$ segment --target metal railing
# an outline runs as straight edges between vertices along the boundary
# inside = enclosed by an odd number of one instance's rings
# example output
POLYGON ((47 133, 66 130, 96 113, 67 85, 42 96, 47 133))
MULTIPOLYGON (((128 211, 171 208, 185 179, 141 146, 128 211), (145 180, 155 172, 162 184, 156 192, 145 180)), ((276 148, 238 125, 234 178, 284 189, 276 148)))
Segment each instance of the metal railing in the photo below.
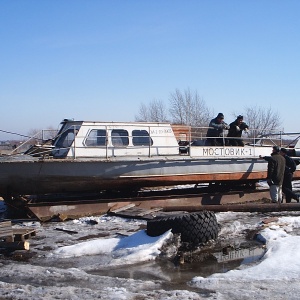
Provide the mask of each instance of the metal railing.
MULTIPOLYGON (((29 149, 26 154, 46 158, 55 156, 53 151, 63 151, 67 153, 72 149, 72 158, 76 159, 78 148, 86 148, 90 149, 95 148, 105 148, 106 158, 110 157, 109 149, 114 155, 118 149, 126 148, 129 149, 148 148, 147 157, 155 154, 159 155, 159 149, 163 148, 167 149, 176 148, 172 155, 177 151, 178 156, 181 154, 190 155, 189 147, 204 146, 214 147, 209 145, 211 139, 219 138, 223 142, 217 147, 226 147, 228 139, 243 140, 245 146, 251 146, 255 147, 262 146, 270 146, 277 145, 281 147, 285 144, 289 145, 296 141, 300 137, 299 133, 270 132, 266 132, 259 135, 255 132, 262 132, 257 130, 249 130, 247 134, 243 134, 242 137, 227 137, 228 131, 224 130, 221 136, 215 137, 207 137, 206 134, 209 127, 185 127, 189 130, 185 134, 188 138, 184 141, 177 138, 178 146, 167 142, 168 138, 174 140, 174 136, 161 134, 157 137, 157 135, 151 133, 151 128, 155 128, 155 130, 163 130, 168 127, 168 123, 166 126, 157 127, 146 124, 138 124, 136 129, 144 129, 149 133, 147 145, 134 145, 133 138, 140 138, 145 141, 145 135, 133 135, 129 129, 127 135, 119 138, 127 138, 129 142, 120 146, 114 145, 112 135, 107 133, 112 130, 112 124, 106 125, 102 124, 101 129, 105 130, 106 136, 95 136, 92 138, 105 138, 105 144, 91 146, 87 145, 88 136, 78 136, 78 123, 67 127, 66 129, 59 132, 56 136, 49 140, 44 137, 49 137, 49 130, 44 130, 31 137, 13 150, 11 154, 15 154, 22 146, 27 145, 39 135, 43 136, 44 144, 33 146, 31 150, 29 149), (72 129, 73 133, 74 139, 62 147, 55 147, 55 145, 64 134, 72 129), (298 135, 296 139, 290 140, 283 138, 289 135, 298 135), (156 144, 157 138, 163 139, 165 143, 160 145, 156 144)), ((123 124, 123 125, 117 128, 124 129, 133 128, 136 124, 123 124)), ((98 124, 82 124, 79 126, 88 126, 92 129, 99 129, 98 124)), ((92 132, 89 129, 87 133, 92 132)))

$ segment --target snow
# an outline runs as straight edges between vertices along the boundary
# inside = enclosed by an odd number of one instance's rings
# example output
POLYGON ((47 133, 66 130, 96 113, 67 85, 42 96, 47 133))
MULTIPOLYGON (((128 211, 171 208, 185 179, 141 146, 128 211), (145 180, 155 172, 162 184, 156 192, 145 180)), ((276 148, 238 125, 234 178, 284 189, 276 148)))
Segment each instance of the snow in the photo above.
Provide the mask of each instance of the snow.
POLYGON ((300 241, 300 236, 292 236, 287 232, 293 232, 293 229, 300 227, 300 217, 280 217, 277 222, 279 224, 285 224, 283 228, 275 224, 261 231, 259 236, 260 240, 265 241, 266 245, 267 251, 263 258, 258 264, 251 266, 243 266, 235 270, 228 271, 227 273, 220 273, 214 274, 206 278, 200 277, 193 278, 189 284, 194 287, 212 290, 228 295, 232 295, 238 292, 242 295, 244 299, 260 296, 260 299, 266 299, 270 298, 277 299, 299 299, 300 289, 297 284, 300 277, 300 251, 298 250, 300 241))
POLYGON ((128 237, 122 238, 100 239, 94 241, 84 242, 69 246, 62 247, 54 251, 54 254, 59 257, 69 258, 78 256, 93 255, 108 253, 111 255, 111 259, 108 263, 110 266, 115 265, 132 264, 155 259, 160 253, 160 249, 165 241, 173 234, 169 231, 158 237, 149 237, 144 230, 140 231, 135 233, 128 237))
POLYGON ((298 299, 300 294, 300 286, 298 282, 300 278, 300 215, 296 212, 270 214, 225 212, 216 214, 218 221, 222 226, 220 233, 220 239, 236 241, 248 230, 258 230, 257 238, 265 244, 266 252, 260 260, 238 266, 226 272, 217 271, 207 276, 197 274, 181 283, 174 281, 175 275, 184 278, 178 267, 168 264, 167 272, 161 265, 154 263, 161 258, 163 246, 172 241, 173 234, 169 231, 158 237, 148 237, 145 230, 146 221, 140 220, 131 220, 108 216, 84 218, 62 223, 47 223, 31 222, 16 224, 15 227, 28 227, 37 229, 37 235, 29 240, 35 257, 18 261, 0 256, 0 299, 7 299, 128 299, 254 299, 298 299), (277 216, 276 220, 266 226, 261 223, 264 218, 277 216), (74 234, 55 231, 56 228, 73 230, 74 234), (125 276, 116 276, 116 271, 129 273, 125 276), (104 274, 103 270, 115 275, 104 274), (90 220, 95 221, 95 225, 91 225, 90 220), (147 272, 147 278, 143 277, 147 272))

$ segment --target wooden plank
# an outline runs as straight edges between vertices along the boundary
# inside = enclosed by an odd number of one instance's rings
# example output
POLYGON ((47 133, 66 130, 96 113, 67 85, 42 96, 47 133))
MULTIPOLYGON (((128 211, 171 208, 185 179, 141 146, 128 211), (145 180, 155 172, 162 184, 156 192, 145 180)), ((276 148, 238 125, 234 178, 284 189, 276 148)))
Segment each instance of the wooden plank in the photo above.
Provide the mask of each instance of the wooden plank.
POLYGON ((23 228, 14 228, 13 231, 14 234, 31 234, 29 235, 34 236, 36 235, 36 231, 35 229, 23 228))
POLYGON ((0 232, 0 239, 8 237, 13 237, 13 231, 12 230, 8 230, 6 231, 0 232))
POLYGON ((139 213, 138 212, 138 216, 142 216, 149 215, 155 212, 161 211, 163 208, 155 208, 147 210, 146 209, 143 211, 139 213))
POLYGON ((11 221, 9 220, 5 221, 1 221, 0 224, 0 240, 3 240, 7 242, 12 242, 13 240, 13 230, 12 228, 11 221))
POLYGON ((0 231, 0 237, 3 236, 11 235, 13 234, 13 230, 12 227, 8 227, 10 228, 1 228, 0 231))
POLYGON ((15 241, 24 241, 28 239, 33 236, 36 236, 36 231, 32 229, 13 229, 14 242, 15 241))
POLYGON ((114 213, 118 213, 126 210, 126 211, 131 208, 135 207, 135 204, 131 203, 130 204, 122 206, 122 207, 115 209, 111 209, 110 212, 114 213))
POLYGON ((12 220, 8 220, 6 221, 0 221, 0 229, 3 228, 12 226, 11 221, 12 220))

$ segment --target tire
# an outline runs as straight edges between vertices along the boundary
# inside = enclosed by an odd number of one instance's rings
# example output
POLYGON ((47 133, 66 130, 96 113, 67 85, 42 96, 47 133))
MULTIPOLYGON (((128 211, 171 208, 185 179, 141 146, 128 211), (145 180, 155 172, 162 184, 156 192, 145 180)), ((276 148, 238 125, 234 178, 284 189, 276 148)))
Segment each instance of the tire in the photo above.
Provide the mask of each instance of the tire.
POLYGON ((147 234, 150 236, 158 236, 171 229, 174 234, 181 233, 181 241, 191 243, 195 245, 202 244, 207 242, 212 239, 216 239, 218 235, 219 229, 216 217, 214 212, 206 211, 188 214, 183 214, 169 217, 165 217, 151 220, 147 222, 147 234))

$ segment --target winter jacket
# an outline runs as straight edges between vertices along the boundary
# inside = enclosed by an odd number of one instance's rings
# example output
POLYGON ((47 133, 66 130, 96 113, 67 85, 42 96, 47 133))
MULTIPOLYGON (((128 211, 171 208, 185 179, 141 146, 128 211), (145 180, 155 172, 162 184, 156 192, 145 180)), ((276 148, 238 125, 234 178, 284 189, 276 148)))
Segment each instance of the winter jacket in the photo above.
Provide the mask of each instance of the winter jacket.
POLYGON ((233 121, 235 122, 230 123, 230 126, 229 131, 227 136, 230 137, 241 137, 242 133, 242 131, 250 127, 244 122, 242 122, 239 126, 237 120, 233 121))
POLYGON ((288 155, 284 155, 285 161, 286 162, 285 171, 286 174, 292 174, 296 169, 296 164, 294 160, 290 157, 288 155))
POLYGON ((284 177, 286 163, 284 157, 278 153, 272 153, 271 157, 267 158, 269 159, 264 158, 268 161, 268 169, 267 180, 273 184, 278 185, 282 185, 284 177))
POLYGON ((225 129, 229 129, 229 126, 223 121, 220 123, 217 122, 217 118, 215 118, 211 120, 209 124, 209 127, 213 127, 208 129, 206 137, 218 137, 222 136, 224 128, 225 129))

